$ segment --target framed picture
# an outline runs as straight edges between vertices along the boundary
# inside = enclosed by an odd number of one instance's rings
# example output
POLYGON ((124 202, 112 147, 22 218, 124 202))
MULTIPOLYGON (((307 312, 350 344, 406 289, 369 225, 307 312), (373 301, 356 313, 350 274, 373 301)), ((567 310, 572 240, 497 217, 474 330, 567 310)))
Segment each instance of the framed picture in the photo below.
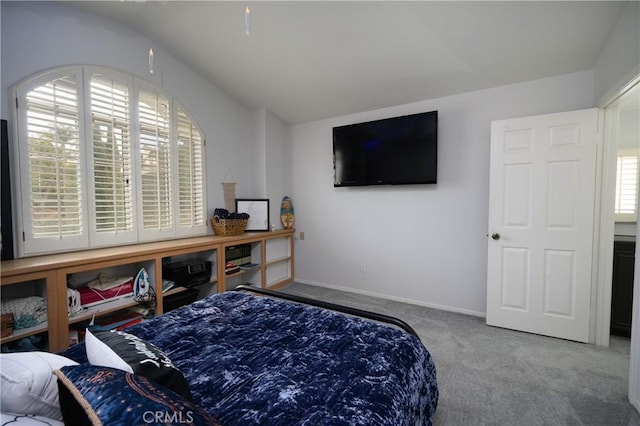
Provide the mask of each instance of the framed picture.
POLYGON ((269 231, 269 199, 236 199, 236 213, 248 213, 250 217, 247 224, 246 231, 269 231))

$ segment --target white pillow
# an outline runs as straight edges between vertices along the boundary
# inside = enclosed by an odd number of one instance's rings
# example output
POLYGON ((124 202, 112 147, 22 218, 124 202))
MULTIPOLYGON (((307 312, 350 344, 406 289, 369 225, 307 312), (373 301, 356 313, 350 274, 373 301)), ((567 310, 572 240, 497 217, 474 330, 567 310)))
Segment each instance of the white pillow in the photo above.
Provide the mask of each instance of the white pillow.
POLYGON ((6 353, 0 354, 0 392, 1 396, 0 405, 0 411, 29 415, 38 415, 62 421, 62 416, 58 399, 58 390, 57 379, 52 371, 68 365, 77 365, 76 362, 62 356, 45 352, 24 352, 20 353, 6 353))

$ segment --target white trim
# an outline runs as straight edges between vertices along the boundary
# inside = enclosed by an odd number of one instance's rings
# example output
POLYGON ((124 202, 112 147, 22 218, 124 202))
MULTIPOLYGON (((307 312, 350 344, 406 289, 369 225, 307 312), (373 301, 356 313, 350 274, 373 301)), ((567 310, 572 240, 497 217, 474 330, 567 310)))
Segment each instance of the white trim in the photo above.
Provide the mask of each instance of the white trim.
POLYGON ((628 73, 614 86, 601 96, 598 102, 598 107, 605 108, 617 100, 637 84, 640 83, 640 65, 638 65, 628 73))
MULTIPOLYGON (((637 66, 630 74, 617 85, 600 99, 599 104, 605 110, 605 114, 601 184, 600 203, 596 205, 600 212, 600 227, 599 238, 594 238, 594 244, 597 244, 597 280, 595 284, 596 292, 595 325, 595 333, 591 333, 596 345, 607 346, 609 345, 613 264, 613 244, 615 228, 614 210, 615 200, 615 177, 617 154, 617 145, 615 141, 615 135, 617 120, 611 108, 614 103, 637 84, 640 84, 640 73, 637 66)), ((634 308, 639 304, 640 300, 634 299, 634 308)), ((636 283, 640 282, 636 277, 636 283)))
POLYGON ((595 292, 595 319, 592 343, 602 346, 609 346, 613 263, 613 245, 615 226, 614 214, 617 148, 615 141, 615 135, 617 124, 617 116, 614 111, 607 108, 604 112, 604 130, 600 139, 603 146, 601 151, 602 155, 600 182, 600 193, 597 211, 599 218, 599 233, 594 239, 594 249, 596 262, 594 274, 595 280, 594 288, 595 292))
POLYGON ((356 289, 349 287, 345 287, 318 282, 316 281, 295 279, 296 282, 313 286, 320 287, 368 296, 405 303, 446 311, 474 316, 484 318, 486 318, 486 313, 452 307, 443 305, 428 303, 412 299, 400 297, 374 292, 356 289))
MULTIPOLYGON (((599 244, 598 266, 600 273, 598 277, 598 302, 602 309, 598 309, 597 316, 596 344, 608 344, 609 339, 611 284, 613 265, 613 246, 614 232, 612 223, 614 215, 613 208, 615 197, 615 169, 606 171, 602 178, 613 182, 603 187, 603 193, 600 208, 603 227, 599 244), (604 311, 608 305, 608 314, 604 311)), ((636 226, 636 253, 631 338, 628 395, 629 402, 640 412, 640 260, 640 226, 636 226)), ((614 102, 638 84, 640 84, 640 67, 635 67, 633 77, 627 79, 628 83, 619 85, 619 90, 611 90, 601 98, 600 103, 607 110, 607 130, 605 138, 605 155, 610 157, 604 161, 609 164, 613 161, 611 157, 617 157, 615 135, 610 116, 614 102)), ((637 223, 640 224, 640 212, 639 210, 637 223)))

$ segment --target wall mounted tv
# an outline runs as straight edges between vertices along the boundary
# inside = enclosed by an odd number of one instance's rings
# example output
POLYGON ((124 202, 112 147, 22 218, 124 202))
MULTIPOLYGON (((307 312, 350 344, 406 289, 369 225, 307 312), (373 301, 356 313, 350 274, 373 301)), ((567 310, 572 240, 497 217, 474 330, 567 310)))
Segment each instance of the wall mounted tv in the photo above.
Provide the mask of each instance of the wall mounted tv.
POLYGON ((377 185, 432 184, 437 183, 437 131, 438 115, 437 111, 427 112, 348 125, 333 127, 334 187, 377 185))

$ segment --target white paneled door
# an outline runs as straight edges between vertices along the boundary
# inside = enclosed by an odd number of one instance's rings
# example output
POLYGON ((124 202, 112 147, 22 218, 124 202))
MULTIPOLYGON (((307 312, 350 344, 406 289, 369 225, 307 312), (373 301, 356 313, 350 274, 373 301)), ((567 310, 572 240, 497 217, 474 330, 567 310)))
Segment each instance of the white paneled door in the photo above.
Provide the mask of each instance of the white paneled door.
POLYGON ((491 135, 490 195, 488 249, 487 324, 517 330, 584 342, 589 341, 589 330, 596 179, 596 161, 598 109, 591 109, 492 122, 491 135))

